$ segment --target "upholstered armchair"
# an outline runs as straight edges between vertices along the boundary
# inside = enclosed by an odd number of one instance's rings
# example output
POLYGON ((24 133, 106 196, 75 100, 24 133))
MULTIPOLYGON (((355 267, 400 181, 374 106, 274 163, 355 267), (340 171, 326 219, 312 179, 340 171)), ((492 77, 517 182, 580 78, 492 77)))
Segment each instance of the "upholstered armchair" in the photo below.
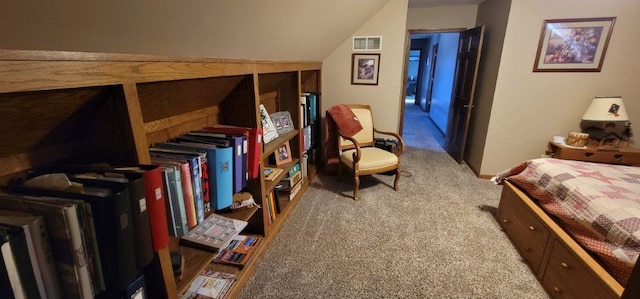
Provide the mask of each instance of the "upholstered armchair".
POLYGON ((398 191, 398 186, 400 175, 399 165, 400 163, 400 156, 404 150, 404 143, 401 137, 397 133, 380 131, 374 127, 372 111, 369 105, 361 105, 353 104, 348 106, 357 118, 362 126, 362 130, 349 137, 344 135, 338 130, 339 167, 338 170, 338 177, 340 177, 345 169, 353 175, 354 181, 353 199, 357 201, 360 182, 359 177, 374 174, 392 171, 395 173, 394 186, 394 190, 398 191), (375 146, 374 134, 391 136, 397 140, 398 144, 393 153, 375 146))

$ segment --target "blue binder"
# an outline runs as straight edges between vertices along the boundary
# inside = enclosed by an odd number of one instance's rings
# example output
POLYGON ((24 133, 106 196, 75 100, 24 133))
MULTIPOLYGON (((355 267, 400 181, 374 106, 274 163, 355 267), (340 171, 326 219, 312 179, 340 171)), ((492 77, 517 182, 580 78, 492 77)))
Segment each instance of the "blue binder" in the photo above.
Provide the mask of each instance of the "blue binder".
POLYGON ((247 185, 248 178, 247 165, 248 161, 247 140, 245 135, 233 134, 215 133, 203 131, 197 131, 195 132, 190 132, 185 136, 177 137, 178 140, 198 142, 223 146, 233 147, 233 155, 234 153, 233 164, 234 171, 233 178, 233 193, 240 193, 247 185))
POLYGON ((223 147, 211 144, 179 141, 178 144, 183 145, 187 148, 206 150, 207 154, 207 159, 209 178, 209 188, 211 208, 215 210, 219 210, 231 206, 233 195, 233 148, 229 147, 223 147))

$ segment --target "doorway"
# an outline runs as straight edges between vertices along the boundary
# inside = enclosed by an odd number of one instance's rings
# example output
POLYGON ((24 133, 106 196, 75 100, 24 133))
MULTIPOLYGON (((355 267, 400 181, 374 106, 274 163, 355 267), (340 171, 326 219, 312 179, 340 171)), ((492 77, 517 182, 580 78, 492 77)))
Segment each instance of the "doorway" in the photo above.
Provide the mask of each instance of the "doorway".
MULTIPOLYGON (((445 142, 442 146, 455 161, 462 164, 464 160, 468 134, 471 120, 476 109, 474 101, 476 84, 479 68, 485 27, 481 25, 474 28, 459 31, 447 32, 429 32, 423 33, 409 32, 406 53, 412 50, 421 50, 418 72, 417 87, 414 104, 419 105, 440 132, 444 136, 445 142), (425 75, 427 68, 430 72, 425 75), (430 48, 432 52, 427 52, 430 48)), ((404 131, 405 103, 403 103, 402 110, 401 131, 404 131)), ((408 69, 406 62, 404 70, 408 69)))
POLYGON ((405 126, 420 126, 439 141, 442 151, 447 147, 445 137, 447 132, 449 109, 453 88, 459 32, 411 32, 410 37, 410 45, 405 77, 406 81, 405 109, 403 115, 403 132, 405 126), (409 113, 424 113, 427 117, 420 118, 409 117, 409 113), (412 124, 408 122, 416 119, 421 119, 430 123, 420 124, 412 124))

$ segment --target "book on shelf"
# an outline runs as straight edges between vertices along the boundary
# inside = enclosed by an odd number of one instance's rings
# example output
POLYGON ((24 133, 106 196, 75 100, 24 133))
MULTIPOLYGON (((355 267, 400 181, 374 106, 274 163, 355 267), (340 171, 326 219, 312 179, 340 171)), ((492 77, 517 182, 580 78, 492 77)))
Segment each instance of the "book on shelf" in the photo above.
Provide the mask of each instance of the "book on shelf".
POLYGON ((52 173, 50 174, 42 174, 26 181, 22 184, 11 184, 6 186, 12 191, 23 194, 58 197, 81 200, 90 203, 99 251, 98 253, 101 263, 102 273, 104 277, 105 291, 110 292, 121 292, 136 276, 137 270, 136 263, 134 235, 132 224, 131 208, 128 187, 126 183, 69 177, 60 173, 52 173), (67 177, 70 186, 65 190, 54 189, 41 182, 44 180, 53 181, 62 181, 62 177, 67 177), (54 180, 48 180, 47 177, 54 177, 54 180))
POLYGON ((184 140, 191 140, 198 142, 213 144, 221 146, 232 147, 233 149, 233 193, 241 192, 247 185, 248 177, 247 167, 248 157, 248 152, 247 137, 243 134, 234 134, 216 133, 204 130, 188 132, 185 136, 181 136, 176 139, 186 138, 184 140))
POLYGON ((231 241, 233 237, 237 235, 247 226, 248 222, 227 217, 213 213, 209 216, 201 223, 191 230, 185 235, 181 237, 180 242, 183 244, 202 249, 207 251, 216 252, 222 248, 226 247, 231 241))
MULTIPOLYGON (((206 153, 209 187, 210 209, 218 210, 226 208, 230 206, 232 202, 233 161, 233 149, 229 147, 222 147, 212 144, 208 144, 193 142, 182 142, 172 142, 168 145, 178 145, 186 149, 205 151, 206 153)), ((207 207, 205 204, 205 212, 207 212, 207 207)))
POLYGON ((0 265, 0 270, 4 279, 0 282, 2 286, 10 286, 11 295, 4 298, 42 298, 36 279, 36 274, 33 269, 28 247, 26 235, 22 227, 0 224, 0 254, 2 258, 2 265, 0 265), (6 273, 6 281, 4 278, 6 273))
POLYGON ((276 199, 276 195, 275 188, 271 190, 270 190, 266 196, 267 207, 268 214, 269 212, 270 223, 274 222, 276 218, 276 214, 279 213, 279 209, 280 209, 279 203, 276 199))
POLYGON ((208 127, 206 127, 202 130, 219 133, 236 134, 243 134, 247 136, 247 156, 248 160, 247 171, 250 178, 258 178, 259 174, 260 157, 262 153, 263 131, 261 128, 254 128, 234 126, 224 125, 215 125, 208 127))
POLYGON ((256 249, 262 241, 264 237, 256 236, 238 235, 233 237, 230 243, 224 248, 220 249, 213 259, 214 262, 224 264, 229 264, 243 268, 251 258, 256 249))
POLYGON ((312 130, 313 130, 311 125, 304 127, 302 131, 303 131, 302 137, 303 143, 302 141, 303 147, 303 152, 305 152, 309 150, 314 142, 312 134, 312 130))
POLYGON ((302 175, 301 171, 297 171, 299 172, 295 172, 292 176, 283 178, 280 182, 281 185, 285 188, 290 188, 292 187, 302 180, 302 175))
POLYGON ((60 289, 64 298, 92 298, 94 294, 84 246, 80 223, 77 213, 78 205, 57 198, 47 197, 37 197, 17 195, 0 194, 0 208, 4 209, 41 215, 45 218, 47 225, 47 231, 50 237, 51 247, 61 283, 60 289))
POLYGON ((287 201, 292 201, 302 188, 302 181, 298 181, 293 187, 289 188, 282 188, 277 190, 278 196, 279 194, 279 199, 281 199, 287 201))
POLYGON ((184 201, 184 206, 187 226, 187 230, 197 226, 198 220, 195 196, 195 190, 192 178, 193 179, 200 180, 192 174, 192 164, 188 161, 183 159, 177 158, 156 157, 152 156, 151 158, 151 162, 162 166, 166 166, 175 167, 180 173, 180 180, 182 196, 182 200, 184 201))
POLYGON ((163 188, 162 175, 162 170, 159 165, 149 164, 122 164, 96 163, 98 164, 80 165, 65 165, 68 167, 75 167, 81 169, 89 169, 93 171, 100 171, 106 174, 111 173, 121 173, 126 175, 135 174, 142 174, 145 202, 140 201, 139 203, 141 214, 143 214, 146 207, 148 213, 153 250, 157 251, 167 246, 169 241, 166 211, 165 193, 163 188))
POLYGON ((145 183, 142 173, 123 173, 93 169, 88 166, 84 169, 77 165, 61 165, 56 167, 58 171, 63 171, 72 178, 77 178, 90 181, 92 180, 118 182, 125 184, 129 195, 130 210, 134 237, 133 242, 135 253, 136 268, 139 271, 151 262, 153 258, 153 249, 151 233, 151 229, 149 213, 147 209, 145 183))
POLYGON ((157 159, 180 161, 185 160, 189 162, 193 194, 195 204, 196 218, 197 222, 203 221, 206 210, 205 206, 209 206, 209 187, 207 158, 205 150, 196 150, 182 146, 176 143, 156 143, 149 150, 152 160, 157 159))
POLYGON ((259 108, 260 110, 261 123, 263 132, 263 138, 265 144, 279 137, 277 130, 271 118, 269 113, 263 104, 260 104, 259 108))
POLYGON ((27 247, 38 289, 41 298, 61 298, 60 282, 58 276, 44 217, 22 212, 18 212, 9 210, 0 210, 0 225, 14 226, 23 229, 27 243, 27 247))
POLYGON ((210 269, 206 269, 194 279, 187 290, 180 298, 183 299, 220 299, 224 298, 233 284, 236 280, 236 276, 231 273, 216 271, 210 269))
POLYGON ((284 170, 280 168, 274 167, 264 167, 264 179, 268 181, 273 181, 277 179, 284 170))
POLYGON ((182 189, 181 176, 178 167, 174 165, 164 165, 162 167, 164 188, 167 195, 167 211, 168 227, 170 235, 176 237, 180 237, 188 232, 188 228, 185 208, 182 189))

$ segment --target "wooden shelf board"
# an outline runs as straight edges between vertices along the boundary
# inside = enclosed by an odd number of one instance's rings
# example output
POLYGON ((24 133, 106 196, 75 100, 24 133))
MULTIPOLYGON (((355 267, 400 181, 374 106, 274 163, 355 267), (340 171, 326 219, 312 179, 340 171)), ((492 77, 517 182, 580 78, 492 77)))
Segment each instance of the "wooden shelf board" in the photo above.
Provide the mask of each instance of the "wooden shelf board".
POLYGON ((279 135, 279 137, 273 140, 268 143, 264 144, 263 157, 264 158, 268 158, 268 155, 272 154, 274 151, 286 142, 291 140, 292 138, 298 134, 298 130, 293 130, 293 131, 282 134, 279 135))

